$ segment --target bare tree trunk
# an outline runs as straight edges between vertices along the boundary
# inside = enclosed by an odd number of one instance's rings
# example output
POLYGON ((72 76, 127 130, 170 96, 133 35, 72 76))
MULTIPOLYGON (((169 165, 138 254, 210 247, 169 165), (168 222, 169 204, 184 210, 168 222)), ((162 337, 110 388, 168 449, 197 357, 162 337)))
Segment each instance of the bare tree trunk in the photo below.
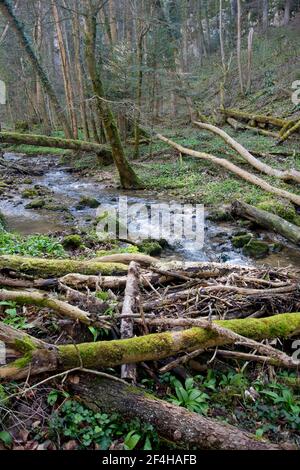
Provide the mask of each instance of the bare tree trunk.
POLYGON ((269 26, 269 17, 268 19, 269 13, 269 0, 262 0, 262 20, 263 30, 266 32, 269 26))
POLYGON ((285 0, 284 18, 284 25, 288 25, 289 21, 290 21, 291 5, 291 0, 285 0))
POLYGON ((105 98, 105 95, 102 80, 99 71, 97 71, 95 55, 96 49, 96 30, 97 26, 96 19, 96 15, 92 5, 89 0, 87 1, 88 11, 85 17, 85 33, 86 59, 94 93, 96 97, 97 108, 109 141, 112 148, 112 153, 115 164, 118 170, 122 187, 128 189, 136 188, 140 186, 140 181, 126 158, 120 137, 119 130, 116 124, 115 118, 108 102, 105 98))
POLYGON ((201 42, 201 47, 202 49, 201 54, 202 52, 204 56, 207 57, 207 46, 205 37, 204 33, 203 24, 203 9, 202 0, 199 0, 199 18, 198 16, 199 24, 199 30, 201 42))
MULTIPOLYGON (((121 338, 124 339, 133 337, 133 329, 134 325, 133 320, 130 316, 138 312, 139 278, 139 267, 137 263, 131 262, 129 266, 126 286, 122 310, 122 315, 130 315, 126 318, 123 318, 121 322, 121 338)), ((136 373, 136 368, 135 364, 123 364, 121 368, 121 375, 122 379, 126 379, 136 383, 137 374, 136 373)))
MULTIPOLYGON (((4 41, 9 30, 9 26, 10 24, 8 21, 7 24, 6 24, 0 37, 0 45, 1 45, 3 41, 4 41)), ((14 8, 14 10, 18 10, 17 9, 19 5, 19 1, 21 0, 17 0, 15 3, 14 8)))
MULTIPOLYGON (((41 121, 43 125, 43 132, 47 135, 51 135, 51 123, 50 118, 47 111, 43 90, 39 76, 36 73, 36 105, 41 121)), ((35 40, 36 48, 39 54, 41 53, 43 32, 42 29, 42 4, 40 0, 38 1, 37 8, 37 21, 35 31, 35 40)))
POLYGON ((76 139, 78 136, 78 128, 76 114, 75 110, 73 93, 72 86, 70 71, 70 66, 67 55, 66 48, 61 25, 61 21, 56 3, 56 0, 51 0, 52 11, 53 13, 57 35, 61 59, 62 71, 66 100, 67 104, 68 112, 72 126, 72 137, 76 139))
POLYGON ((14 12, 8 0, 2 0, 0 4, 0 10, 4 17, 8 20, 18 39, 21 46, 24 50, 35 71, 39 77, 44 88, 53 106, 58 120, 62 125, 67 138, 71 138, 72 132, 68 120, 52 86, 45 71, 42 67, 32 46, 30 41, 25 32, 23 25, 19 21, 14 12))
POLYGON ((85 140, 89 141, 90 137, 89 127, 88 124, 87 107, 85 99, 84 86, 83 68, 81 63, 80 46, 81 33, 80 30, 80 20, 78 10, 79 5, 78 0, 76 0, 75 4, 76 10, 73 15, 72 28, 73 26, 73 34, 74 52, 75 66, 77 77, 78 92, 80 101, 81 118, 85 140))
POLYGON ((208 53, 212 52, 211 51, 211 35, 210 24, 208 8, 208 1, 206 1, 205 4, 205 19, 207 35, 207 45, 208 53))
POLYGON ((118 41, 118 31, 117 27, 116 10, 115 0, 108 0, 109 14, 109 20, 111 35, 112 44, 115 45, 118 41))
POLYGON ((248 40, 248 71, 247 88, 248 93, 251 89, 252 70, 253 54, 253 42, 254 30, 252 26, 249 31, 248 40))
POLYGON ((223 0, 220 0, 219 7, 219 32, 220 42, 221 58, 223 71, 224 71, 226 67, 225 54, 224 48, 223 31, 223 0))
POLYGON ((81 396, 88 406, 95 410, 101 410, 108 413, 115 412, 123 416, 125 420, 138 419, 154 426, 160 437, 188 449, 233 450, 251 449, 256 450, 278 450, 279 446, 256 438, 252 435, 235 427, 203 416, 199 414, 190 412, 183 408, 171 404, 145 393, 142 389, 135 387, 129 387, 117 381, 99 378, 87 378, 81 374, 79 383, 70 386, 77 395, 81 396))
POLYGON ((21 24, 13 11, 11 6, 7 0, 2 0, 0 4, 0 10, 4 17, 8 20, 17 36, 20 44, 26 53, 28 58, 39 77, 44 88, 53 106, 58 120, 61 124, 65 132, 66 136, 70 138, 72 134, 68 121, 55 93, 45 71, 42 67, 25 32, 22 24, 21 24))
POLYGON ((244 90, 243 75, 241 57, 241 23, 242 17, 241 0, 237 0, 237 54, 238 68, 239 74, 240 90, 242 95, 244 94, 244 90))
POLYGON ((140 123, 142 100, 143 76, 144 45, 145 35, 147 34, 149 27, 142 24, 142 20, 140 18, 137 23, 137 65, 138 69, 137 82, 137 106, 135 122, 135 149, 134 153, 136 158, 140 157, 139 156, 139 150, 141 131, 140 127, 140 123))

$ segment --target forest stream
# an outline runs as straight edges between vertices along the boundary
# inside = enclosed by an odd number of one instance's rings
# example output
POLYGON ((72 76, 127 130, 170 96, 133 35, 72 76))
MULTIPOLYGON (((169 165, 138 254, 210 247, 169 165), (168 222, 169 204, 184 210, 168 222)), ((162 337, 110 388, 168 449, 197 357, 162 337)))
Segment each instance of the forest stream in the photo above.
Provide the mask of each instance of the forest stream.
MULTIPOLYGON (((21 183, 17 190, 13 189, 6 197, 0 200, 0 211, 4 214, 9 230, 25 235, 40 233, 48 234, 65 231, 75 227, 79 231, 83 228, 88 228, 96 220, 96 209, 86 207, 78 209, 78 203, 82 197, 94 198, 100 203, 116 208, 119 196, 126 196, 129 204, 143 203, 147 205, 159 202, 171 202, 153 191, 127 191, 114 187, 106 182, 100 182, 73 172, 70 167, 62 166, 56 156, 47 155, 39 156, 25 156, 13 153, 6 153, 4 157, 6 161, 16 164, 28 169, 33 168, 42 174, 31 177, 27 184, 21 183), (24 190, 39 188, 43 190, 53 206, 50 210, 46 208, 30 209, 26 208, 30 200, 23 197, 24 190)), ((163 252, 163 258, 193 261, 228 262, 238 264, 266 264, 274 267, 299 266, 300 258, 300 251, 281 237, 262 230, 255 230, 258 237, 271 243, 280 243, 283 249, 272 253, 262 259, 255 260, 244 255, 241 250, 233 247, 231 240, 234 235, 240 233, 241 227, 235 222, 214 222, 209 219, 209 211, 205 211, 205 232, 204 247, 200 250, 193 241, 184 241, 173 243, 167 239, 169 246, 163 252)), ((142 217, 138 222, 143 223, 142 217)))

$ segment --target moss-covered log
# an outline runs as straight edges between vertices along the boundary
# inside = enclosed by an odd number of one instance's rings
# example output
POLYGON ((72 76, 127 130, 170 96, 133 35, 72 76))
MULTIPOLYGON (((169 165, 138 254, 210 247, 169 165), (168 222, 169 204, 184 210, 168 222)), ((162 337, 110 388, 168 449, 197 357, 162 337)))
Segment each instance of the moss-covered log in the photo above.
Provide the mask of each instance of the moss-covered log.
POLYGON ((281 129, 285 126, 292 126, 296 121, 282 119, 277 117, 258 114, 252 114, 247 112, 234 109, 229 109, 224 108, 219 111, 226 116, 234 118, 238 120, 247 121, 251 121, 259 123, 267 124, 271 124, 273 126, 281 129))
MULTIPOLYGON (((118 366, 124 364, 128 364, 163 359, 182 352, 191 352, 198 349, 206 349, 227 344, 232 344, 233 340, 228 337, 220 336, 216 331, 197 327, 181 331, 175 331, 153 334, 141 337, 135 337, 129 339, 65 345, 56 346, 56 369, 67 370, 77 367, 81 367, 98 369, 118 366)), ((283 314, 261 319, 252 319, 216 321, 216 325, 222 326, 242 336, 259 341, 278 337, 285 338, 300 332, 300 312, 290 314, 283 314)), ((11 369, 18 378, 26 377, 30 364, 32 374, 36 373, 34 367, 31 363, 30 351, 26 358, 26 362, 19 367, 11 363, 8 368, 4 367, 0 368, 0 378, 11 378, 11 369)), ((0 341, 4 341, 2 338, 1 329, 6 331, 6 325, 0 324, 0 341)), ((35 350, 34 360, 38 362, 38 356, 35 350)), ((28 334, 28 342, 32 340, 28 334)))
POLYGON ((27 134, 21 134, 13 132, 0 132, 0 143, 6 143, 16 145, 29 145, 41 147, 52 148, 58 148, 77 151, 87 152, 91 152, 95 153, 100 156, 106 161, 108 162, 112 161, 112 155, 109 146, 78 140, 68 139, 64 139, 56 137, 50 137, 41 135, 27 134))
POLYGON ((160 437, 188 449, 215 450, 278 450, 279 446, 270 443, 263 440, 259 440, 254 436, 231 425, 222 423, 161 400, 137 387, 129 386, 113 380, 91 377, 80 375, 79 383, 70 385, 73 391, 82 398, 84 402, 94 410, 101 410, 108 413, 115 412, 119 414, 126 420, 130 420, 138 418, 141 422, 153 425, 160 437))
POLYGON ((299 120, 292 126, 286 126, 285 131, 286 132, 283 132, 277 144, 279 145, 286 141, 289 137, 300 129, 300 120, 299 120))
POLYGON ((300 228, 292 223, 285 220, 277 215, 271 213, 254 207, 241 201, 235 201, 232 206, 232 211, 233 215, 240 217, 245 218, 254 222, 263 227, 271 230, 278 233, 283 236, 290 241, 300 246, 300 228))
POLYGON ((7 269, 15 271, 47 278, 48 277, 60 277, 72 273, 77 273, 87 275, 99 275, 97 274, 109 275, 127 273, 127 266, 119 263, 103 263, 98 260, 96 261, 92 260, 84 261, 69 259, 48 259, 23 257, 12 255, 4 255, 0 257, 0 269, 7 269))

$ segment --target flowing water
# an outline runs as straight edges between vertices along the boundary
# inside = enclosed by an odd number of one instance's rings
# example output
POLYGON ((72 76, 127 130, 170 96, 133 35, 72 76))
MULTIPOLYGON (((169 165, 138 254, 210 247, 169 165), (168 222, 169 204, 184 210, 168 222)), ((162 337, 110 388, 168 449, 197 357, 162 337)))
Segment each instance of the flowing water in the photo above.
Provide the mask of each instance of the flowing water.
MULTIPOLYGON (((123 191, 116 188, 107 188, 107 184, 72 173, 69 168, 61 166, 58 158, 54 156, 26 157, 14 154, 6 154, 4 158, 14 163, 26 165, 28 169, 33 168, 42 170, 42 176, 30 177, 32 185, 24 184, 6 198, 0 199, 0 210, 4 215, 7 221, 9 229, 22 234, 51 233, 68 229, 73 226, 78 227, 83 227, 91 226, 95 220, 98 210, 87 208, 78 211, 77 206, 82 196, 95 198, 102 204, 108 205, 112 208, 117 208, 120 195, 127 198, 128 207, 134 204, 142 204, 148 207, 152 204, 167 202, 149 191, 133 192, 123 191), (58 208, 66 206, 73 217, 66 218, 66 212, 41 209, 39 210, 26 209, 29 200, 21 197, 22 190, 38 185, 50 191, 50 196, 58 208)), ((209 261, 230 262, 242 264, 253 264, 253 261, 243 255, 241 251, 233 248, 230 240, 232 234, 238 227, 228 223, 213 223, 205 218, 204 241, 203 247, 199 247, 194 241, 184 240, 174 242, 166 236, 162 236, 170 243, 170 247, 165 251, 164 256, 174 259, 181 259, 197 261, 209 261)), ((259 263, 265 263, 275 266, 300 265, 300 251, 291 245, 284 242, 284 249, 279 253, 273 254, 259 263)), ((141 213, 135 219, 135 224, 140 224, 140 229, 145 226, 145 214, 141 213)), ((155 238, 156 227, 153 227, 152 237, 155 238)))

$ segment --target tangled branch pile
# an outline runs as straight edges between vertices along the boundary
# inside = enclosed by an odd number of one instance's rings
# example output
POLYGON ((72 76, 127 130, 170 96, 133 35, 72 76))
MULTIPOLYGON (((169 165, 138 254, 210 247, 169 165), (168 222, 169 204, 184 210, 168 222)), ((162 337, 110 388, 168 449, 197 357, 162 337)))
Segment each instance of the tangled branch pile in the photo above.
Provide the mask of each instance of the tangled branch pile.
POLYGON ((138 255, 120 255, 118 259, 108 257, 99 265, 99 260, 88 262, 89 272, 93 272, 93 262, 98 268, 98 274, 87 274, 87 263, 81 262, 76 265, 78 273, 67 273, 60 266, 63 276, 57 277, 57 264, 52 260, 45 260, 42 267, 40 260, 1 256, 0 301, 13 301, 20 305, 35 306, 40 313, 52 311, 72 324, 109 331, 108 340, 85 343, 60 336, 59 340, 31 336, 4 323, 0 323, 0 340, 7 345, 9 363, 0 368, 0 377, 4 380, 26 379, 30 376, 51 371, 92 372, 101 376, 88 381, 82 375, 75 388, 88 401, 94 400, 100 407, 139 417, 156 425, 160 434, 174 441, 186 442, 202 448, 277 448, 269 443, 257 441, 250 435, 234 428, 229 431, 226 426, 163 402, 159 404, 161 415, 171 414, 170 427, 166 427, 163 419, 155 415, 157 400, 145 396, 141 390, 127 387, 126 383, 136 384, 139 379, 139 368, 146 368, 151 376, 174 369, 179 365, 188 364, 197 356, 205 367, 207 351, 211 361, 220 353, 225 357, 258 362, 295 370, 298 364, 282 350, 269 345, 267 340, 290 337, 300 332, 300 316, 299 312, 300 295, 297 274, 286 269, 260 268, 214 263, 161 263, 154 259, 138 255), (120 367, 121 378, 106 379, 97 370, 120 367), (132 398, 133 393, 139 405, 125 411, 124 404, 132 398), (105 399, 100 399, 101 389, 105 390, 105 399), (103 272, 110 275, 99 275, 100 265, 103 272), (230 349, 220 351, 221 345, 230 349), (231 437, 228 444, 228 431, 231 437))

